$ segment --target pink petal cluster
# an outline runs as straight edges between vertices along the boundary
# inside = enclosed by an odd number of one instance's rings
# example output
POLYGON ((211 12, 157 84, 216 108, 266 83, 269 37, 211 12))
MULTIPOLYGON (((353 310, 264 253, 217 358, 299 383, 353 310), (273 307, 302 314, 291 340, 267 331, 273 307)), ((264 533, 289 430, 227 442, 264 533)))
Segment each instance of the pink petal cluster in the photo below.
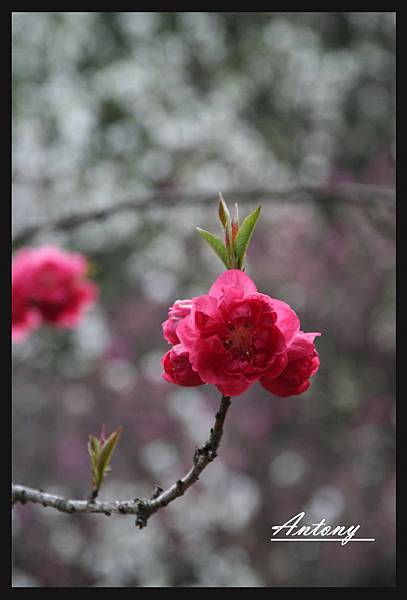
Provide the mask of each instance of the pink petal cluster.
POLYGON ((206 383, 215 385, 222 394, 237 397, 257 381, 274 395, 283 397, 301 394, 309 388, 310 378, 319 369, 319 357, 314 345, 314 339, 320 333, 305 333, 300 330, 300 322, 294 310, 286 303, 258 292, 254 283, 248 275, 239 270, 228 270, 219 276, 207 294, 187 300, 177 300, 169 310, 168 319, 162 324, 164 337, 173 347, 162 358, 164 380, 183 386, 197 386, 206 383))
POLYGON ((88 264, 86 258, 79 254, 68 252, 53 246, 45 246, 40 248, 25 248, 16 253, 13 259, 12 270, 12 336, 14 341, 21 341, 35 328, 44 323, 59 327, 74 327, 78 322, 84 309, 96 299, 98 291, 96 285, 86 279, 88 264))

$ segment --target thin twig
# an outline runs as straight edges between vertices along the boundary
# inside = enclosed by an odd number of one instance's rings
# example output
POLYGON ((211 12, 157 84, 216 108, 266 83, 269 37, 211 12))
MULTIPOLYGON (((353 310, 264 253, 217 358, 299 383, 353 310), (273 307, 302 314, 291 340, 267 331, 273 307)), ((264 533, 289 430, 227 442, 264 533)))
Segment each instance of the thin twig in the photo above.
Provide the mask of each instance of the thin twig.
POLYGON ((12 504, 19 502, 23 504, 29 502, 41 504, 45 507, 51 507, 66 513, 102 513, 109 516, 113 514, 129 514, 136 515, 136 526, 142 528, 146 526, 150 516, 184 494, 186 490, 194 484, 208 464, 216 458, 218 449, 222 438, 224 421, 231 402, 230 396, 222 396, 220 407, 215 417, 215 422, 208 439, 202 446, 196 449, 193 458, 193 464, 184 477, 165 490, 157 488, 150 498, 107 502, 97 501, 68 499, 21 485, 12 484, 12 504))
MULTIPOLYGON (((185 205, 203 204, 214 202, 217 195, 216 191, 199 193, 193 192, 176 191, 155 193, 140 199, 133 198, 120 200, 103 207, 94 208, 87 211, 81 211, 77 213, 53 218, 19 228, 13 236, 13 244, 25 243, 36 234, 44 230, 55 229, 69 230, 85 222, 102 218, 127 210, 146 210, 159 207, 168 208, 185 205)), ((305 186, 268 189, 229 190, 224 192, 224 196, 234 202, 243 199, 246 203, 257 202, 266 205, 271 202, 285 200, 295 201, 309 197, 317 201, 334 200, 340 200, 350 204, 361 205, 368 205, 378 201, 393 204, 395 200, 395 190, 390 187, 343 183, 321 186, 305 186)))

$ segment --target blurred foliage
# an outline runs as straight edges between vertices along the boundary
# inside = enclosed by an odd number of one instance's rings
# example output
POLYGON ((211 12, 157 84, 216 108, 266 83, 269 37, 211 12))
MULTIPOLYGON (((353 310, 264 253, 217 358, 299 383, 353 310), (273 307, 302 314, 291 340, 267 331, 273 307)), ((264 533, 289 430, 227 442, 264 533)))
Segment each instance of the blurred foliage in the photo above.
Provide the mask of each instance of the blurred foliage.
POLYGON ((136 196, 155 188, 223 189, 242 186, 273 186, 286 183, 321 183, 338 177, 366 181, 388 176, 394 151, 395 63, 395 14, 389 13, 19 13, 13 18, 13 159, 16 220, 33 216, 40 210, 52 214, 88 203, 113 203, 123 194, 136 196))
MULTIPOLYGON (((174 481, 189 467, 194 447, 206 439, 219 400, 211 387, 180 389, 160 380, 160 358, 167 349, 160 326, 172 301, 206 292, 222 265, 195 232, 197 225, 219 234, 216 191, 230 189, 348 181, 390 186, 394 184, 395 13, 15 13, 13 17, 13 225, 17 230, 46 216, 54 217, 160 190, 213 190, 213 207, 195 202, 183 207, 154 205, 83 223, 72 229, 41 232, 30 242, 60 244, 90 257, 102 298, 75 332, 44 329, 13 349, 13 478, 18 482, 77 497, 87 497, 92 483, 86 446, 88 435, 125 425, 101 498, 139 498, 174 481)), ((35 506, 18 506, 14 511, 14 586, 369 586, 394 584, 395 479, 394 336, 394 212, 377 197, 371 206, 304 197, 292 203, 273 196, 264 204, 247 259, 247 269, 261 291, 287 301, 299 314, 304 330, 324 332, 318 343, 322 367, 305 396, 277 400, 257 385, 232 403, 219 457, 185 496, 151 519, 147 529, 138 532, 129 518, 61 514, 35 506), (304 510, 313 519, 360 525, 363 533, 378 540, 371 544, 270 544, 271 527, 304 510)), ((240 202, 243 215, 256 207, 240 202)))

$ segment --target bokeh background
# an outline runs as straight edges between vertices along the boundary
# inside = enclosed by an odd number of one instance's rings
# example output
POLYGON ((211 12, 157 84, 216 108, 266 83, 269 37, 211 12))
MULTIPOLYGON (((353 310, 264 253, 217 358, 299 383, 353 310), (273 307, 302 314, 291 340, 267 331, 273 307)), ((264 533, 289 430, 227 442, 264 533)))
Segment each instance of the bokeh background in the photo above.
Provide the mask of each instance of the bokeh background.
POLYGON ((77 330, 67 332, 44 328, 13 348, 13 480, 73 497, 86 497, 91 483, 86 436, 123 424, 124 432, 100 496, 106 500, 148 496, 156 484, 167 487, 189 468, 194 447, 206 440, 219 400, 213 387, 179 388, 161 380, 160 358, 167 349, 160 326, 174 300, 204 293, 223 267, 193 229, 198 225, 219 234, 216 213, 218 189, 230 204, 238 198, 243 215, 262 203, 262 215, 249 251, 247 269, 261 291, 289 302, 301 317, 303 329, 324 332, 317 342, 322 365, 307 394, 287 399, 274 398, 258 385, 232 402, 220 454, 189 493, 150 519, 147 529, 137 530, 131 517, 62 514, 38 505, 17 506, 13 510, 13 583, 14 587, 214 586, 394 586, 395 537, 395 409, 394 404, 395 300, 394 197, 395 161, 395 13, 159 13, 13 13, 13 249, 50 243, 88 255, 101 297, 77 330), (361 533, 377 542, 348 544, 270 543, 271 527, 304 510, 312 523, 324 518, 333 524, 361 524, 361 533))

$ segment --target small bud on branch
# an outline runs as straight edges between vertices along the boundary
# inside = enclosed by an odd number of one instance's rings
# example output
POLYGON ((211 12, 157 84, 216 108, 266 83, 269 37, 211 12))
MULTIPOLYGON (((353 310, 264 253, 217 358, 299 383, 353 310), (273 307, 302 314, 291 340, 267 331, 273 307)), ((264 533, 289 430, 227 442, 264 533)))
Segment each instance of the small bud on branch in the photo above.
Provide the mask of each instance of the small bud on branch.
POLYGON ((105 475, 111 470, 110 463, 112 456, 121 434, 124 427, 120 426, 106 438, 103 427, 102 433, 99 438, 89 435, 88 450, 91 462, 92 470, 92 491, 89 499, 93 500, 97 497, 105 475))
POLYGON ((235 202, 233 219, 221 193, 219 193, 219 200, 218 213, 221 224, 224 231, 225 243, 211 233, 198 227, 196 228, 199 234, 212 248, 225 265, 227 269, 237 269, 244 270, 244 263, 250 241, 260 214, 261 206, 257 208, 245 218, 240 227, 239 220, 238 204, 235 202))

